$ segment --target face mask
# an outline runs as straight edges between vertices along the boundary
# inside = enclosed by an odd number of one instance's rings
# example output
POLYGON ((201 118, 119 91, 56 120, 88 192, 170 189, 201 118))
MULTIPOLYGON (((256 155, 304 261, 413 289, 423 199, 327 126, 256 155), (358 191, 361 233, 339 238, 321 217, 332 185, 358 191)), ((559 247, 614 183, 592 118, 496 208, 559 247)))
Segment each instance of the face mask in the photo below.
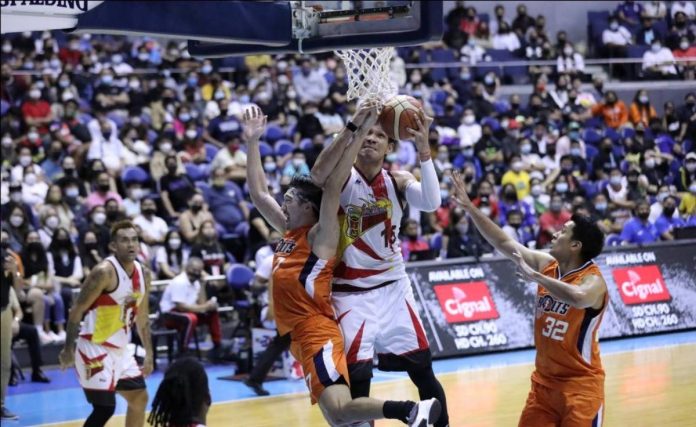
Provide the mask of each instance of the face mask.
POLYGON ((647 168, 651 169, 655 167, 655 160, 654 158, 650 158, 645 160, 645 164, 646 168, 647 168))
POLYGON ((560 202, 551 202, 550 206, 550 210, 554 212, 560 212, 562 208, 562 203, 560 202))
POLYGON ((168 143, 162 143, 160 146, 160 151, 161 151, 166 154, 172 151, 172 144, 167 142, 168 143))
POLYGON ((113 76, 109 75, 105 75, 101 77, 101 82, 106 85, 111 85, 111 84, 113 81, 113 76))
POLYGON ((689 190, 692 194, 696 194, 696 183, 694 183, 690 185, 689 190))
POLYGON ((696 162, 687 162, 685 166, 687 171, 691 173, 693 173, 695 170, 696 172, 696 162))
POLYGON ((644 221, 645 220, 647 220, 649 216, 649 212, 639 212, 638 214, 637 212, 637 217, 644 221))
POLYGON ((440 190, 441 196, 442 201, 445 201, 449 196, 449 190, 445 189, 442 189, 440 190))
POLYGON ((61 88, 65 88, 69 86, 70 85, 70 81, 68 80, 61 80, 59 81, 59 85, 61 88))
POLYGON ((596 203, 595 206, 598 211, 603 212, 607 209, 608 204, 606 203, 596 203))
POLYGON ((105 222, 107 217, 105 213, 100 212, 93 214, 93 222, 97 225, 103 225, 105 222))
POLYGON ((542 189, 541 185, 533 185, 531 188, 531 193, 534 197, 538 197, 542 193, 542 189))
POLYGON ((173 239, 169 240, 169 246, 171 249, 178 250, 181 246, 181 240, 179 239, 173 239))
POLYGON ((464 118, 464 123, 469 125, 474 123, 475 119, 476 118, 472 115, 466 115, 464 118))
POLYGON ((644 95, 640 95, 642 96, 639 96, 639 102, 643 104, 647 104, 649 101, 649 100, 648 96, 644 95))
POLYGON ((32 160, 31 156, 25 155, 23 155, 19 157, 19 162, 21 166, 25 167, 29 166, 32 162, 32 160))
POLYGON ((523 166, 522 162, 518 161, 512 163, 511 167, 513 171, 517 172, 521 171, 523 166))
POLYGON ((124 58, 120 55, 113 55, 112 57, 112 61, 114 64, 118 64, 122 63, 123 59, 124 58))
POLYGON ((187 130, 185 134, 188 139, 195 139, 197 135, 197 131, 192 129, 188 130, 187 130))
POLYGON ((131 190, 131 198, 135 200, 139 200, 143 198, 145 194, 145 190, 140 188, 135 188, 131 190))
POLYGON ((37 183, 37 178, 35 174, 26 174, 24 178, 24 181, 27 185, 32 186, 37 183))
POLYGON ((4 53, 8 53, 12 51, 12 46, 9 44, 3 44, 2 48, 2 52, 4 53))
POLYGON ((98 183, 97 188, 100 192, 104 193, 108 192, 110 188, 109 184, 99 184, 98 183))
POLYGON ((657 194, 656 199, 658 202, 662 203, 667 196, 669 196, 669 193, 665 192, 662 192, 657 194))
POLYGON ((420 75, 416 74, 415 74, 411 76, 411 82, 414 84, 418 84, 422 81, 422 77, 420 75))
POLYGON ((449 159, 449 154, 447 153, 438 153, 438 160, 442 162, 447 162, 449 159))
POLYGON ((54 230, 58 227, 59 223, 59 221, 58 217, 54 216, 51 216, 46 219, 46 225, 49 229, 54 230))
POLYGON ((491 212, 491 208, 488 206, 483 206, 479 208, 482 214, 483 214, 486 216, 490 216, 491 212))
POLYGON ((198 78, 194 76, 192 76, 187 79, 187 84, 190 86, 196 86, 198 83, 198 78))
POLYGON ((303 166, 305 163, 305 161, 301 159, 294 159, 293 158, 292 163, 295 168, 299 168, 303 166))
POLYGON ((34 63, 30 61, 24 63, 24 68, 30 70, 34 69, 34 63))
POLYGON ((77 198, 79 194, 79 190, 78 189, 74 187, 70 187, 65 190, 65 193, 68 198, 77 198))
POLYGON ((581 155, 581 149, 577 148, 571 148, 570 153, 573 156, 580 157, 581 155))
POLYGON ((266 162, 268 163, 264 163, 264 170, 269 173, 273 172, 276 170, 277 166, 275 163, 271 162, 266 162))
POLYGON ((191 119, 191 115, 188 113, 183 113, 179 115, 179 120, 181 120, 183 122, 187 122, 191 119))
POLYGON ((177 170, 177 165, 175 164, 168 164, 167 167, 168 172, 172 173, 172 174, 176 172, 177 170))
POLYGON ((521 151, 523 154, 527 154, 531 153, 532 149, 532 146, 529 144, 525 144, 521 146, 521 151))
POLYGON ((493 77, 489 75, 487 75, 484 79, 484 83, 487 85, 492 85, 495 81, 493 77))
POLYGON ((156 210, 152 208, 147 208, 142 211, 144 215, 151 216, 155 214, 156 210))
POLYGON ((201 69, 201 72, 204 74, 208 74, 212 72, 212 67, 213 66, 205 64, 201 69))
POLYGON ((564 48, 564 54, 567 56, 569 56, 573 53, 573 49, 571 48, 564 48))
POLYGON ((661 48, 661 45, 659 44, 653 44, 651 47, 653 52, 659 52, 661 48))
POLYGON ((616 22, 611 22, 610 24, 610 28, 612 31, 616 31, 619 27, 619 24, 616 22))
POLYGON ((214 99, 218 100, 226 98, 225 97, 225 95, 223 91, 219 90, 214 93, 214 99))
POLYGON ((129 87, 132 89, 139 89, 140 87, 140 81, 136 80, 131 80, 129 83, 129 87))
POLYGON ((466 81, 471 79, 471 74, 468 72, 464 73, 461 73, 460 76, 461 79, 466 81))
POLYGON ((12 215, 10 218, 10 224, 14 227, 16 228, 21 226, 23 224, 24 220, 25 219, 21 216, 17 215, 12 215))
POLYGON ((27 134, 27 138, 31 141, 35 141, 39 139, 39 133, 37 132, 31 132, 27 134))
POLYGON ((558 182, 555 187, 557 192, 562 193, 564 193, 568 191, 568 184, 565 182, 558 182))
POLYGON ((610 179, 610 183, 616 186, 620 185, 622 182, 622 177, 620 176, 611 176, 610 179))
POLYGON ((663 213, 667 218, 671 218, 673 215, 676 209, 675 207, 671 206, 669 207, 667 207, 663 208, 663 213))
POLYGON ((201 211, 202 207, 203 206, 198 204, 194 204, 190 206, 192 212, 196 213, 200 211, 201 211))
POLYGON ((474 149, 473 148, 470 148, 462 150, 462 153, 467 157, 473 157, 474 153, 474 149))
POLYGON ((680 49, 683 50, 687 50, 689 46, 689 45, 688 41, 684 41, 680 43, 680 49))
POLYGON ((34 89, 29 92, 29 94, 30 98, 36 100, 40 98, 41 92, 41 91, 37 89, 34 89))

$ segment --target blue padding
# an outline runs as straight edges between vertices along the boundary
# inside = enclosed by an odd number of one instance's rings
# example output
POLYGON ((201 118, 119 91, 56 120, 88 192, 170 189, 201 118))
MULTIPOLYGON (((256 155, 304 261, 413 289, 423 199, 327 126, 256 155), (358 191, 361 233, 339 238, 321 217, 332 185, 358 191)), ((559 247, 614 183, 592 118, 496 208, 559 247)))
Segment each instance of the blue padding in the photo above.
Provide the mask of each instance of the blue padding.
POLYGON ((80 15, 75 30, 95 32, 103 34, 115 33, 136 35, 153 34, 164 36, 195 39, 205 38, 251 43, 256 45, 279 46, 286 46, 291 41, 291 12, 289 2, 270 3, 266 2, 228 1, 162 2, 109 0, 98 7, 80 15))
MULTIPOLYGON (((355 48, 369 46, 370 48, 407 46, 441 40, 444 28, 443 15, 443 2, 422 2, 420 18, 421 22, 420 27, 416 30, 390 33, 355 35, 319 38, 304 40, 302 44, 302 53, 315 53, 333 50, 355 48)), ((201 57, 219 57, 235 55, 249 55, 263 53, 274 54, 299 52, 299 44, 297 40, 292 40, 284 46, 270 47, 256 45, 204 43, 194 40, 188 40, 188 50, 191 55, 201 57)), ((273 28, 276 33, 281 31, 264 20, 261 28, 273 28)), ((289 28, 286 35, 290 36, 291 31, 289 28)), ((269 5, 267 2, 262 5, 269 5)))

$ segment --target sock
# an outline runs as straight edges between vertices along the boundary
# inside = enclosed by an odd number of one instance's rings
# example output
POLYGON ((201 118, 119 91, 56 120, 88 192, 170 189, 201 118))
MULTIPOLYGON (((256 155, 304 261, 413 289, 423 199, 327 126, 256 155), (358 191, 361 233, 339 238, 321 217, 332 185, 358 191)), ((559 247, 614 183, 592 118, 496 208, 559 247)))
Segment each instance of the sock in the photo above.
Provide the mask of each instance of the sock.
POLYGON ((397 419, 402 421, 408 424, 408 418, 412 409, 417 404, 412 401, 385 401, 383 408, 383 413, 385 418, 390 419, 397 419))

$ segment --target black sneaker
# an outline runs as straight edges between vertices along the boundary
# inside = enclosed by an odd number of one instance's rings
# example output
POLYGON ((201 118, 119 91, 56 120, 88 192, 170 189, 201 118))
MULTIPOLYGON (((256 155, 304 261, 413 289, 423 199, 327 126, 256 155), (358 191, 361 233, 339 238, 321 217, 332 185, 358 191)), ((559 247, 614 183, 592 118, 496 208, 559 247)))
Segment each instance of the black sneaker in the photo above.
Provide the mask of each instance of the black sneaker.
POLYGON ((52 381, 40 370, 36 370, 38 371, 33 372, 31 377, 31 381, 33 382, 42 383, 49 383, 52 381))
POLYGON ((263 388, 262 384, 246 379, 245 381, 244 379, 244 384, 250 388, 259 396, 266 396, 270 395, 270 392, 263 388))
POLYGON ((19 418, 18 416, 11 412, 6 408, 2 406, 1 410, 1 414, 0 419, 5 420, 18 420, 19 418))

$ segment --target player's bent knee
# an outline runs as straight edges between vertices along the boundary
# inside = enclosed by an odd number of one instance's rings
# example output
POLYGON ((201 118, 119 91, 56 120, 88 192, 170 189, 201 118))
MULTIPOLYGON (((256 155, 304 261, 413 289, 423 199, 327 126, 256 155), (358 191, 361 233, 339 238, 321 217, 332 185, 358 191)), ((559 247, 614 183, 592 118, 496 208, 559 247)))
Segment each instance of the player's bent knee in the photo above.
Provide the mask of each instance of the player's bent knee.
POLYGON ((328 423, 333 426, 339 426, 345 424, 350 420, 347 412, 347 404, 352 400, 349 388, 343 384, 334 384, 334 385, 327 387, 322 393, 319 399, 319 404, 328 423))

